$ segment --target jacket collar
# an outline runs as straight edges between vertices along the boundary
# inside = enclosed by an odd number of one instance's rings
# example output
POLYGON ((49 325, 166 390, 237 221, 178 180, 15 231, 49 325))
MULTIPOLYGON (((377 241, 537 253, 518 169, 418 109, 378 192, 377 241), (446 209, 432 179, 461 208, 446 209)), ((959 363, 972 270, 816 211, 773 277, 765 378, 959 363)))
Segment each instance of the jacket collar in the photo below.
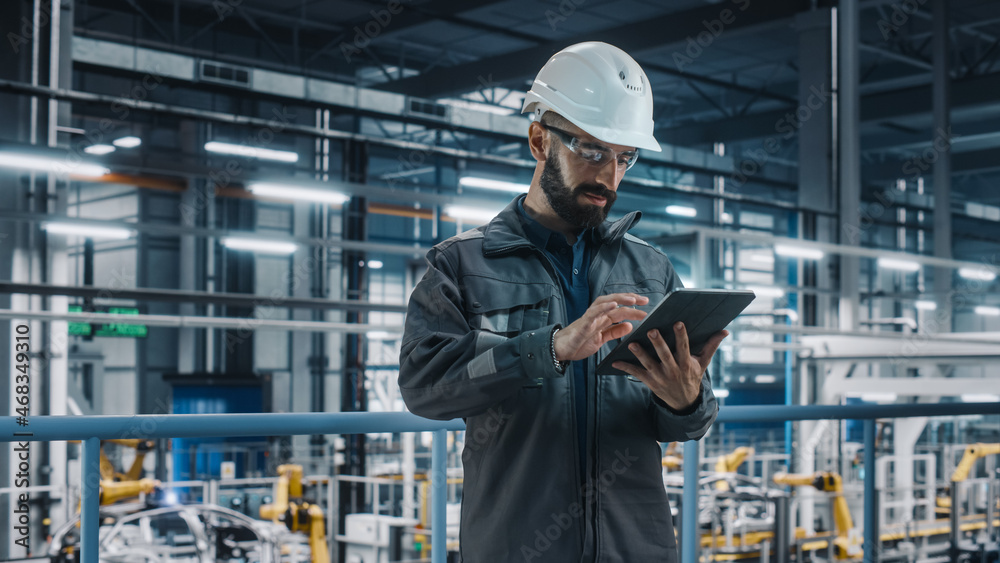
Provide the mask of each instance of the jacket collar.
MULTIPOLYGON (((485 228, 484 235, 483 250, 484 254, 496 254, 511 251, 515 249, 527 246, 533 246, 526 234, 517 211, 518 198, 513 199, 485 228)), ((626 233, 637 224, 641 217, 641 211, 632 211, 616 221, 605 221, 594 229, 595 236, 600 244, 606 244, 623 238, 626 233)))

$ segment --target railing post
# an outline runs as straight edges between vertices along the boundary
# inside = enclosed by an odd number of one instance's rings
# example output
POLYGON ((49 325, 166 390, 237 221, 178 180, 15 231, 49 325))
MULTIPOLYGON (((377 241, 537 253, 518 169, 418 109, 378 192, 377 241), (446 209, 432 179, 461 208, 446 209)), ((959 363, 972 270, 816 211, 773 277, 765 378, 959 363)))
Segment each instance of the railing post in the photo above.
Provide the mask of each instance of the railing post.
POLYGON ((431 482, 431 504, 432 508, 431 529, 431 557, 432 563, 446 563, 447 555, 446 516, 447 468, 446 446, 447 442, 447 430, 435 430, 432 449, 431 482))
POLYGON ((682 502, 681 555, 681 563, 696 563, 698 548, 698 501, 699 477, 698 473, 699 457, 698 441, 691 440, 684 443, 683 471, 684 477, 682 502))
POLYGON ((876 509, 875 474, 875 451, 876 423, 875 419, 865 419, 864 424, 864 542, 863 547, 864 551, 863 558, 865 563, 874 563, 878 561, 879 540, 876 509))
POLYGON ((99 551, 98 547, 99 537, 100 468, 100 438, 88 438, 83 443, 83 460, 81 471, 81 563, 99 563, 99 551))

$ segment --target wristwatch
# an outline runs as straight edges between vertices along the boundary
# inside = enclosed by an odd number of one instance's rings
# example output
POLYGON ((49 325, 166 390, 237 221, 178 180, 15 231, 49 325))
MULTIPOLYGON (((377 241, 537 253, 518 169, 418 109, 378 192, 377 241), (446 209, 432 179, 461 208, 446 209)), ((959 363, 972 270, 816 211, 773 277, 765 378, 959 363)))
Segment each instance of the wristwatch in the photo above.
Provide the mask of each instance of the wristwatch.
POLYGON ((558 328, 555 328, 552 333, 550 344, 550 348, 553 362, 557 371, 561 374, 565 373, 565 371, 570 362, 568 361, 559 361, 557 358, 554 345, 555 339, 556 334, 562 329, 558 328))

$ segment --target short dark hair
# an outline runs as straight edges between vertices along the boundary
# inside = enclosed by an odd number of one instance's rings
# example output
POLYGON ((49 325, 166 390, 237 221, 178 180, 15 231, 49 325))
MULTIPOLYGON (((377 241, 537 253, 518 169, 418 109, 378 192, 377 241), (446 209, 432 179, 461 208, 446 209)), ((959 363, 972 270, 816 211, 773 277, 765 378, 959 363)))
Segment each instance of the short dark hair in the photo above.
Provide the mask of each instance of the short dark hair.
POLYGON ((542 116, 540 120, 541 124, 562 129, 566 129, 570 122, 563 116, 551 110, 547 110, 542 116))

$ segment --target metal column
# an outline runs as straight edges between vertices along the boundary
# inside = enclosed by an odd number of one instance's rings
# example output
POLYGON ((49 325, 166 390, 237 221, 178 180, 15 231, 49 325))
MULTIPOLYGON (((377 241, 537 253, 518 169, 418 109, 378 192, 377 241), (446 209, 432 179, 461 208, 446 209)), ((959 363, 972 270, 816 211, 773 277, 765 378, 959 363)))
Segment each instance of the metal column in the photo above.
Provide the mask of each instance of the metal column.
POLYGON ((681 563, 696 563, 698 555, 698 490, 699 442, 691 440, 684 443, 683 471, 684 475, 684 486, 681 511, 681 563))
POLYGON ((96 438, 87 438, 82 445, 83 461, 81 469, 81 563, 98 563, 99 557, 98 544, 100 490, 100 440, 96 438))
MULTIPOLYGON (((346 334, 343 356, 343 369, 341 377, 341 412, 367 411, 367 390, 365 386, 364 351, 365 339, 359 334, 346 334)), ((361 265, 366 256, 362 251, 343 249, 341 262, 346 289, 344 298, 363 300, 367 292, 365 273, 367 269, 361 265)), ((343 207, 343 239, 355 241, 367 239, 367 198, 355 196, 343 207)), ((364 183, 367 173, 367 146, 362 143, 350 142, 345 145, 344 158, 345 180, 352 182, 364 183)), ((357 475, 366 475, 366 437, 363 433, 346 437, 345 462, 343 473, 357 475)), ((364 511, 365 503, 365 488, 356 483, 342 483, 338 510, 342 520, 347 514, 364 511)), ((361 323, 365 321, 364 313, 350 310, 346 315, 347 323, 361 323)), ((371 502, 377 504, 378 498, 372 498, 371 502)), ((340 553, 342 561, 345 553, 340 553)))
MULTIPOLYGON (((858 10, 858 0, 842 0, 838 6, 837 60, 835 72, 837 77, 837 104, 835 108, 837 119, 838 162, 835 171, 838 181, 841 230, 840 236, 842 244, 851 244, 847 231, 852 225, 860 229, 860 188, 861 182, 860 159, 859 61, 858 48, 860 41, 858 10)), ((840 255, 840 281, 839 328, 843 330, 855 330, 858 321, 860 261, 856 256, 840 255)))
MULTIPOLYGON (((951 258, 952 252, 951 200, 950 196, 951 174, 950 132, 951 84, 949 57, 949 10, 947 0, 935 0, 932 28, 933 77, 932 86, 934 129, 932 139, 932 146, 936 159, 933 164, 934 216, 934 256, 944 258, 951 258)), ((952 286, 952 270, 937 267, 934 272, 934 290, 937 303, 936 318, 939 324, 936 332, 952 332, 950 293, 952 286)))
POLYGON ((876 420, 867 418, 864 422, 864 548, 864 563, 876 563, 879 559, 879 540, 877 510, 877 492, 875 488, 875 454, 876 420))
POLYGON ((789 559, 789 550, 791 543, 791 530, 790 497, 784 493, 779 496, 775 497, 775 528, 774 535, 775 541, 774 550, 776 563, 788 563, 789 559))
POLYGON ((957 561, 961 552, 961 543, 960 512, 961 512, 959 488, 963 485, 959 482, 951 482, 950 493, 951 506, 949 514, 949 536, 950 540, 949 549, 949 555, 953 561, 957 561))
MULTIPOLYGON (((68 412, 68 323, 60 321, 48 323, 41 343, 48 355, 47 365, 40 362, 46 376, 35 379, 37 393, 45 396, 45 413, 51 415, 63 416, 68 412), (36 384, 39 379, 45 381, 45 386, 36 384)), ((50 0, 50 16, 48 84, 52 88, 69 87, 72 83, 72 46, 75 3, 63 0, 50 0)), ((38 258, 42 261, 42 282, 69 286, 70 276, 66 237, 47 237, 43 238, 44 244, 32 250, 40 251, 38 258)), ((41 452, 38 482, 43 485, 67 487, 67 443, 61 441, 49 443, 41 452)), ((49 99, 48 103, 47 142, 48 147, 65 146, 70 143, 69 135, 58 128, 72 122, 72 104, 49 99)), ((53 216, 66 216, 70 180, 49 174, 38 211, 48 210, 53 216)), ((72 510, 63 498, 55 499, 42 510, 40 516, 49 517, 56 526, 63 522, 63 513, 72 510)), ((67 313, 68 297, 50 297, 47 304, 40 306, 54 313, 67 313)))
MULTIPOLYGON (((287 380, 282 375, 282 381, 288 381, 287 396, 277 381, 272 396, 275 410, 282 409, 291 412, 316 412, 315 401, 322 401, 324 397, 313 397, 313 369, 320 367, 315 359, 317 342, 313 334, 290 335, 289 349, 292 368, 287 380)), ((307 298, 315 296, 319 280, 324 278, 319 272, 325 267, 325 249, 311 249, 299 251, 292 256, 292 272, 294 276, 291 291, 294 298, 307 298)), ((293 205, 293 233, 296 237, 327 236, 314 230, 316 214, 313 203, 298 202, 293 205)), ((280 463, 289 463, 293 456, 293 451, 307 452, 311 439, 308 435, 276 439, 279 445, 278 457, 280 463)), ((289 312, 292 319, 304 321, 326 320, 325 312, 299 308, 289 312)))
POLYGON ((435 430, 432 447, 431 490, 431 500, 432 510, 431 533, 432 563, 445 563, 447 556, 446 516, 447 468, 447 430, 435 430))

